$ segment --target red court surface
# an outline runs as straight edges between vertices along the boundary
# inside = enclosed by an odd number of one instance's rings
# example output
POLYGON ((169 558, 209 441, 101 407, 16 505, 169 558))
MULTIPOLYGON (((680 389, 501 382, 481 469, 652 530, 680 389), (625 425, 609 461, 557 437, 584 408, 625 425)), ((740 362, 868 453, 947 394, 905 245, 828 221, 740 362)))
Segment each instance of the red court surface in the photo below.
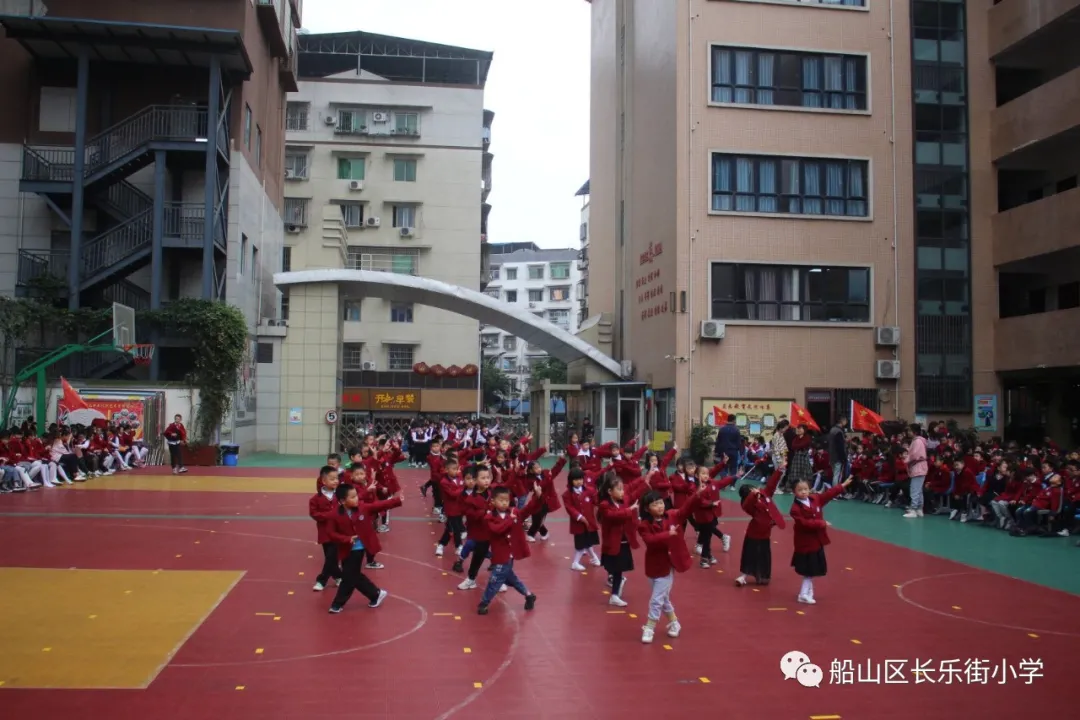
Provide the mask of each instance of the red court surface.
MULTIPOLYGON (((676 640, 659 631, 653 646, 639 642, 649 592, 640 551, 624 597, 630 606, 619 612, 608 606, 602 570, 577 573, 568 569, 572 546, 565 522, 552 523, 550 542, 533 545, 533 557, 517 564, 518 573, 539 599, 535 611, 526 614, 516 592, 504 593, 486 618, 475 614, 480 591, 459 591, 451 557, 433 557, 438 525, 423 519, 430 506, 415 490, 417 470, 401 473, 409 493, 390 534, 382 535, 385 569, 370 574, 391 596, 381 608, 371 611, 357 594, 340 616, 326 614, 331 595, 310 590, 321 561, 311 522, 278 518, 307 514, 304 494, 60 490, 0 498, 0 567, 244 571, 244 575, 144 690, 57 690, 0 688, 0 718, 310 718, 332 716, 363 718, 720 718, 737 720, 939 718, 1075 717, 1075 658, 1080 636, 1080 603, 1071 595, 974 569, 832 529, 828 576, 815 583, 817 606, 796 604, 799 579, 790 570, 790 530, 775 532, 773 585, 760 589, 734 589, 743 529, 732 493, 724 494, 735 542, 714 568, 678 575, 672 597, 684 631, 676 640), (782 677, 779 659, 790 650, 804 653, 824 671, 822 686, 810 689, 782 677), (901 664, 904 683, 884 683, 886 661, 901 664), (1041 675, 1027 684, 1019 668, 1026 660, 1041 663, 1041 675), (968 661, 984 661, 988 677, 963 673, 968 661), (881 683, 859 682, 869 665, 881 668, 881 683), (853 662, 851 684, 840 672, 846 659, 853 662), (916 685, 915 661, 931 671, 916 685), (105 515, 101 517, 46 517, 50 513, 105 515), (144 517, 164 514, 213 517, 144 517)), ((253 475, 262 471, 217 469, 198 474, 253 475)), ((303 470, 269 471, 262 476, 304 476, 303 470)), ((42 593, 64 593, 62 583, 42 593)), ((167 617, 168 603, 153 610, 167 617)), ((115 641, 138 644, 137 636, 115 641)))

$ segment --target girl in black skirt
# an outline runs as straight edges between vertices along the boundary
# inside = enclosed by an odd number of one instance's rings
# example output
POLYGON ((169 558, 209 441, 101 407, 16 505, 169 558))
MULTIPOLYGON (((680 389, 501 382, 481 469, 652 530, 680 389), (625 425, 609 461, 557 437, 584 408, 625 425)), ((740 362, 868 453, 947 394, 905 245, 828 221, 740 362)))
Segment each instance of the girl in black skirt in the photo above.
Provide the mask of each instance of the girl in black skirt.
POLYGON ((585 486, 585 473, 581 468, 575 465, 568 474, 568 486, 562 497, 562 503, 570 518, 569 528, 573 538, 575 551, 570 570, 581 571, 587 569, 580 563, 586 553, 590 554, 590 561, 593 566, 601 566, 601 561, 595 550, 595 546, 599 545, 599 534, 595 513, 597 502, 597 493, 595 489, 585 486))
POLYGON ((625 588, 625 573, 634 570, 632 550, 638 547, 638 499, 648 488, 643 478, 637 478, 625 487, 622 480, 610 469, 602 476, 598 491, 598 517, 601 529, 602 551, 601 561, 609 576, 609 584, 612 588, 609 605, 624 608, 627 604, 622 598, 625 588))
POLYGON ((786 468, 782 467, 775 470, 763 489, 744 484, 739 489, 742 509, 751 517, 746 529, 740 563, 740 575, 735 581, 736 587, 744 587, 748 582, 748 577, 753 578, 758 585, 767 585, 771 578, 771 531, 774 526, 784 529, 785 525, 783 517, 773 500, 773 496, 786 468))
POLYGON ((841 494, 851 483, 853 478, 849 477, 842 484, 838 484, 823 493, 811 494, 809 481, 799 481, 794 488, 795 499, 792 504, 790 511, 794 524, 794 552, 791 565, 803 579, 797 602, 807 604, 816 604, 813 593, 813 578, 827 575, 825 548, 830 542, 827 531, 827 524, 823 516, 823 507, 833 499, 841 494))

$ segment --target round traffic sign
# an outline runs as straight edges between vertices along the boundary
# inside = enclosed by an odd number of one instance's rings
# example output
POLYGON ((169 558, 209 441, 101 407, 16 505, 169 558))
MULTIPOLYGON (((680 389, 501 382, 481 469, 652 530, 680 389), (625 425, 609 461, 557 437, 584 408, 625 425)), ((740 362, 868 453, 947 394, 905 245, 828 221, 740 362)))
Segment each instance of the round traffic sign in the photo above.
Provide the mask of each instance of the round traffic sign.
POLYGON ((333 410, 329 410, 325 416, 325 420, 327 424, 335 424, 338 419, 338 413, 333 410))

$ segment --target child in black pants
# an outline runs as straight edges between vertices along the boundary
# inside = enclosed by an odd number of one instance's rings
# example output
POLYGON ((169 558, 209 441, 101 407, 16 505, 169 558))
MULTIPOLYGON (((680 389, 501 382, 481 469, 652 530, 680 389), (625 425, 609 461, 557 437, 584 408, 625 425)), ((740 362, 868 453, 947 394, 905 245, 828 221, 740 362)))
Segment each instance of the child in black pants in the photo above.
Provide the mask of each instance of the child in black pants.
POLYGON ((342 577, 337 546, 331 539, 328 526, 337 514, 339 504, 336 495, 339 482, 338 471, 328 464, 321 468, 318 481, 320 490, 309 500, 309 516, 317 523, 317 542, 322 546, 324 559, 323 565, 312 590, 317 592, 322 591, 332 577, 340 586, 342 577))
POLYGON ((376 554, 381 548, 377 534, 371 521, 373 515, 403 505, 399 495, 386 500, 373 502, 362 502, 356 488, 350 485, 339 485, 335 494, 339 502, 337 513, 330 522, 329 535, 338 548, 338 557, 342 559, 342 580, 329 611, 333 614, 340 613, 355 589, 369 600, 369 607, 378 608, 388 595, 387 591, 379 589, 362 571, 367 553, 376 554))

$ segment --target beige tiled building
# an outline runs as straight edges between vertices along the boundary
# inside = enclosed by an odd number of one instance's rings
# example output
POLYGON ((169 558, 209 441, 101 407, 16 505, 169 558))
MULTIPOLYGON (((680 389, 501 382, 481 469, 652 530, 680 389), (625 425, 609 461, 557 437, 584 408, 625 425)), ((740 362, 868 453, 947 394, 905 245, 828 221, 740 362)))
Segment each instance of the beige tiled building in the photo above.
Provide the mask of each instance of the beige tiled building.
POLYGON ((592 0, 592 62, 589 311, 616 317, 615 356, 633 363, 636 378, 652 385, 656 400, 649 428, 684 436, 689 424, 709 419, 712 407, 736 406, 750 430, 793 401, 807 407, 823 425, 846 411, 851 400, 907 420, 953 417, 997 434, 1049 433, 1068 441, 1071 423, 1062 400, 1077 387, 1066 368, 1080 363, 1080 334, 1059 332, 1076 324, 1080 253, 1066 231, 1076 206, 1079 52, 1065 39, 1076 34, 1076 0, 881 2, 862 0, 592 0))

